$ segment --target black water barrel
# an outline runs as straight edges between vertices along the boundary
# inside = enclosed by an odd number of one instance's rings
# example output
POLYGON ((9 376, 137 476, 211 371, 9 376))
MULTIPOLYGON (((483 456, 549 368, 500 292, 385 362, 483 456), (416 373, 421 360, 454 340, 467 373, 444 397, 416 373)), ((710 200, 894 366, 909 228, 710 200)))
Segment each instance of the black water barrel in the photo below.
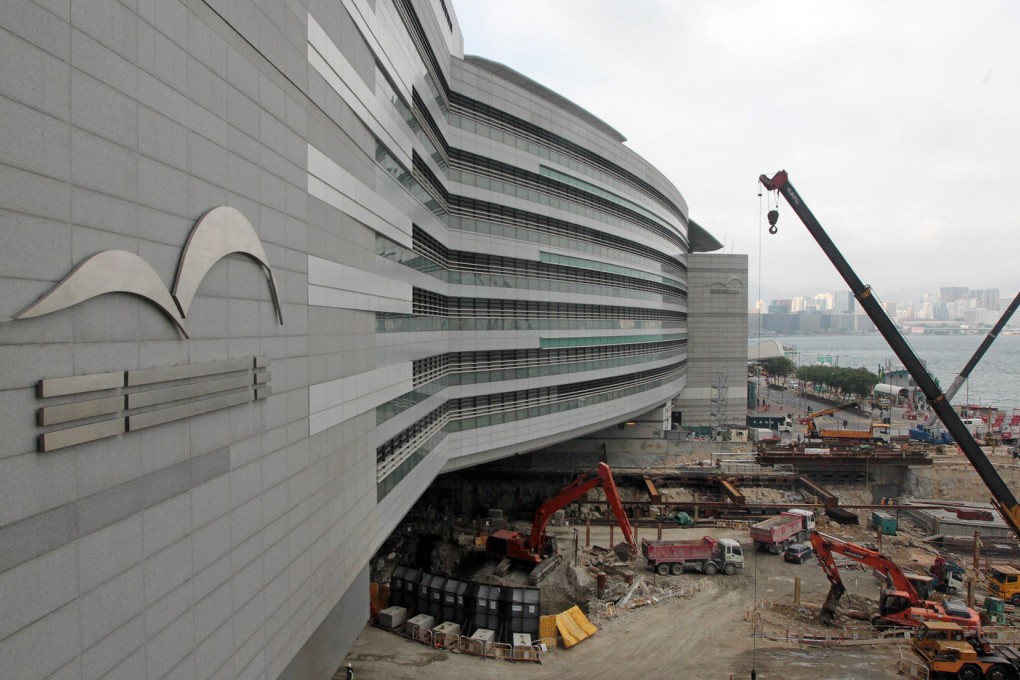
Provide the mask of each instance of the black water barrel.
POLYGON ((444 586, 447 580, 446 577, 432 574, 429 586, 429 609, 427 613, 436 618, 437 624, 442 622, 444 586))
POLYGON ((460 587, 464 585, 461 581, 451 578, 445 582, 443 589, 442 599, 441 622, 448 622, 462 623, 458 616, 457 597, 457 593, 460 587))
POLYGON ((430 609, 430 585, 434 575, 423 571, 416 587, 416 592, 417 614, 431 614, 430 609))
POLYGON ((401 565, 395 567, 390 582, 390 605, 406 607, 404 599, 404 580, 407 568, 401 565))

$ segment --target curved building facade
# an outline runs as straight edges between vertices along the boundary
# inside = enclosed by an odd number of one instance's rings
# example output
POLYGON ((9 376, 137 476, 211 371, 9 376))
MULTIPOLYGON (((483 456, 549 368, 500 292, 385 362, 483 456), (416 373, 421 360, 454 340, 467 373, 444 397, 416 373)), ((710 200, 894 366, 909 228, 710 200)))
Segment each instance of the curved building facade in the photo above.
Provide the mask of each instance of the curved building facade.
MULTIPOLYGON (((452 6, 443 0, 343 0, 55 3, 15 0, 0 27, 0 102, 6 133, 0 141, 0 277, 5 293, 0 303, 0 670, 2 678, 329 678, 368 618, 369 558, 439 473, 542 447, 641 416, 669 427, 671 408, 698 360, 689 347, 688 314, 718 286, 694 284, 692 257, 721 245, 690 219, 684 197, 662 174, 624 146, 624 137, 595 116, 520 74, 483 58, 465 57, 452 6)), ((737 353, 746 362, 746 302, 737 353)), ((740 272, 739 260, 711 276, 740 272)))

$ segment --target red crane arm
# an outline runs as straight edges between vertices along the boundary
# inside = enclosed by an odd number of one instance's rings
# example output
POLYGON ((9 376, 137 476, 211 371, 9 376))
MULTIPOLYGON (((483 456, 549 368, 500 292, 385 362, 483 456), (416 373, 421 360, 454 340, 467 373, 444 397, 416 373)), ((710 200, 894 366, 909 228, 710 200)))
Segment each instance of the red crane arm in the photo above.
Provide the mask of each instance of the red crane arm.
POLYGON ((544 502, 535 513, 531 533, 528 540, 532 550, 538 551, 545 541, 545 528, 553 513, 581 497, 590 490, 600 485, 603 486, 608 501, 623 531, 625 539, 630 545, 635 546, 630 525, 625 513, 614 481, 609 468, 605 463, 600 463, 593 477, 591 472, 584 473, 553 497, 544 502))

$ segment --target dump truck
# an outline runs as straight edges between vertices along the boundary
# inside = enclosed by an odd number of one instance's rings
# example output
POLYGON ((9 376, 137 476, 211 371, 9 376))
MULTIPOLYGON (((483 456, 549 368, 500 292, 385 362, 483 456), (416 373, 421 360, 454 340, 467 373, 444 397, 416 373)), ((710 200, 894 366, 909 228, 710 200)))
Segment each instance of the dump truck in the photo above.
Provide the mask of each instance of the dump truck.
POLYGON ((988 573, 987 588, 988 592, 995 597, 1009 602, 1015 606, 1020 606, 1020 571, 1015 566, 1006 564, 992 564, 988 573))
POLYGON ((741 545, 733 539, 716 539, 710 536, 704 536, 699 540, 666 540, 650 541, 644 538, 641 543, 641 551, 648 563, 649 568, 661 575, 673 574, 678 575, 686 569, 695 569, 709 575, 714 575, 720 570, 729 575, 735 574, 737 570, 743 568, 744 562, 741 545))
POLYGON ((764 549, 774 554, 780 554, 792 543, 801 543, 805 541, 815 526, 814 515, 810 510, 792 509, 750 526, 750 533, 755 549, 764 549))
POLYGON ((929 571, 934 580, 933 586, 936 591, 954 595, 963 592, 966 587, 966 573, 963 567, 941 556, 937 556, 934 565, 929 571))
POLYGON ((778 438, 772 429, 764 428, 749 428, 748 433, 749 439, 754 442, 771 442, 778 441, 778 438))

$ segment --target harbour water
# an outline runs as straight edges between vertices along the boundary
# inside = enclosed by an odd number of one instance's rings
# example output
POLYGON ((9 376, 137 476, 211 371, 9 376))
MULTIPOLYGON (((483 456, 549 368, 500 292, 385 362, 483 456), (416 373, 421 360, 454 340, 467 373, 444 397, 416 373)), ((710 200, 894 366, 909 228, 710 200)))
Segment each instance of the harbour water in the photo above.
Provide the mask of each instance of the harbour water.
MULTIPOLYGON (((1007 410, 1020 407, 1020 336, 999 336, 953 400, 954 404, 969 403, 994 406, 1007 410)), ((807 336, 778 336, 761 339, 773 339, 796 348, 797 355, 792 358, 799 366, 821 364, 855 368, 862 366, 876 373, 891 360, 895 369, 903 367, 881 335, 834 336, 827 335, 807 336)), ((985 334, 949 336, 921 335, 908 337, 908 342, 943 389, 947 389, 985 338, 985 334)), ((758 338, 752 338, 749 343, 757 344, 758 338)))

